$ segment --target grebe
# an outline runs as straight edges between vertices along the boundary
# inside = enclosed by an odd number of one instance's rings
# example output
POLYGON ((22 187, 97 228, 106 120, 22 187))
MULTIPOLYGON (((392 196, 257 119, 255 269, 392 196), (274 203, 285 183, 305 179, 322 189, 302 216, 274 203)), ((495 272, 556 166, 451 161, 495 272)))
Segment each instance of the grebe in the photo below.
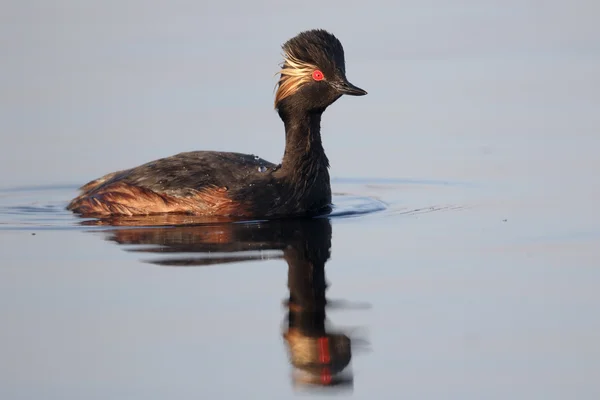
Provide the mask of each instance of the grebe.
POLYGON ((312 216, 330 210, 331 198, 329 163, 322 146, 320 131, 321 117, 326 108, 343 95, 363 96, 368 92, 351 84, 346 78, 343 46, 335 36, 324 30, 311 30, 300 33, 282 45, 284 57, 275 97, 275 107, 285 126, 286 138, 285 151, 281 164, 276 165, 253 155, 228 152, 198 151, 182 153, 154 161, 131 169, 110 173, 81 187, 82 194, 71 201, 67 208, 83 216, 98 217, 144 215, 171 213, 212 216, 259 217, 312 216))

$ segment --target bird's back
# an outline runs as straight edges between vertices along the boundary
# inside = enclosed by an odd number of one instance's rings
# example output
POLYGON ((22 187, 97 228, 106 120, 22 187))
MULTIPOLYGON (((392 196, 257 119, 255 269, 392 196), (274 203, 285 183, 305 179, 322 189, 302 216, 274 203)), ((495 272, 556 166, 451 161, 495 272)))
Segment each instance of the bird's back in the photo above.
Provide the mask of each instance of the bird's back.
POLYGON ((241 186, 247 185, 266 176, 266 174, 274 169, 275 165, 257 156, 230 152, 196 151, 182 153, 150 162, 134 168, 108 174, 83 186, 82 193, 69 204, 68 209, 87 215, 104 215, 121 214, 125 215, 161 213, 166 212, 182 212, 204 214, 222 214, 231 208, 238 207, 237 213, 243 213, 236 201, 231 197, 230 192, 241 186))

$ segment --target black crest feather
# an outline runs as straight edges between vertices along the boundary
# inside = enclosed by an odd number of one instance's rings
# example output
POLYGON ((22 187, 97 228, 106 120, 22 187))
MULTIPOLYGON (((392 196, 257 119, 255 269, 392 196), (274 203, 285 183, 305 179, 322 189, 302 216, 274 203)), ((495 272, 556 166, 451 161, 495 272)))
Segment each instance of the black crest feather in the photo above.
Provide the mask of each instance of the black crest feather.
POLYGON ((292 56, 301 61, 324 68, 328 66, 331 66, 345 74, 345 67, 344 52, 342 44, 333 34, 321 29, 315 29, 302 32, 289 40, 282 46, 285 53, 292 56))

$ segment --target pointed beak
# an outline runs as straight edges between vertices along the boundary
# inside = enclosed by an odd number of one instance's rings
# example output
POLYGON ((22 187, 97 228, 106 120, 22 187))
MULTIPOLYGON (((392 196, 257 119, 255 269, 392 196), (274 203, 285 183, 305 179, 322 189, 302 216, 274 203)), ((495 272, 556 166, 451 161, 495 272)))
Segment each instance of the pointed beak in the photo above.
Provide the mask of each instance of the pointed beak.
POLYGON ((367 94, 367 92, 359 87, 355 86, 346 80, 345 81, 332 85, 342 94, 343 94, 355 96, 362 96, 367 94))

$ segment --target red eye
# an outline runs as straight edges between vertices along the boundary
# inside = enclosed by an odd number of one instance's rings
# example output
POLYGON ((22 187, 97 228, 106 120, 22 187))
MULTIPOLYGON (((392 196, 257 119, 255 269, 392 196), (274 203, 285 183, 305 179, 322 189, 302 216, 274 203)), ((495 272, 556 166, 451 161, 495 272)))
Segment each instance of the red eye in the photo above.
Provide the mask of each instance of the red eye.
POLYGON ((323 73, 319 70, 315 70, 314 72, 313 70, 312 76, 315 81, 320 81, 324 79, 324 77, 323 73))

